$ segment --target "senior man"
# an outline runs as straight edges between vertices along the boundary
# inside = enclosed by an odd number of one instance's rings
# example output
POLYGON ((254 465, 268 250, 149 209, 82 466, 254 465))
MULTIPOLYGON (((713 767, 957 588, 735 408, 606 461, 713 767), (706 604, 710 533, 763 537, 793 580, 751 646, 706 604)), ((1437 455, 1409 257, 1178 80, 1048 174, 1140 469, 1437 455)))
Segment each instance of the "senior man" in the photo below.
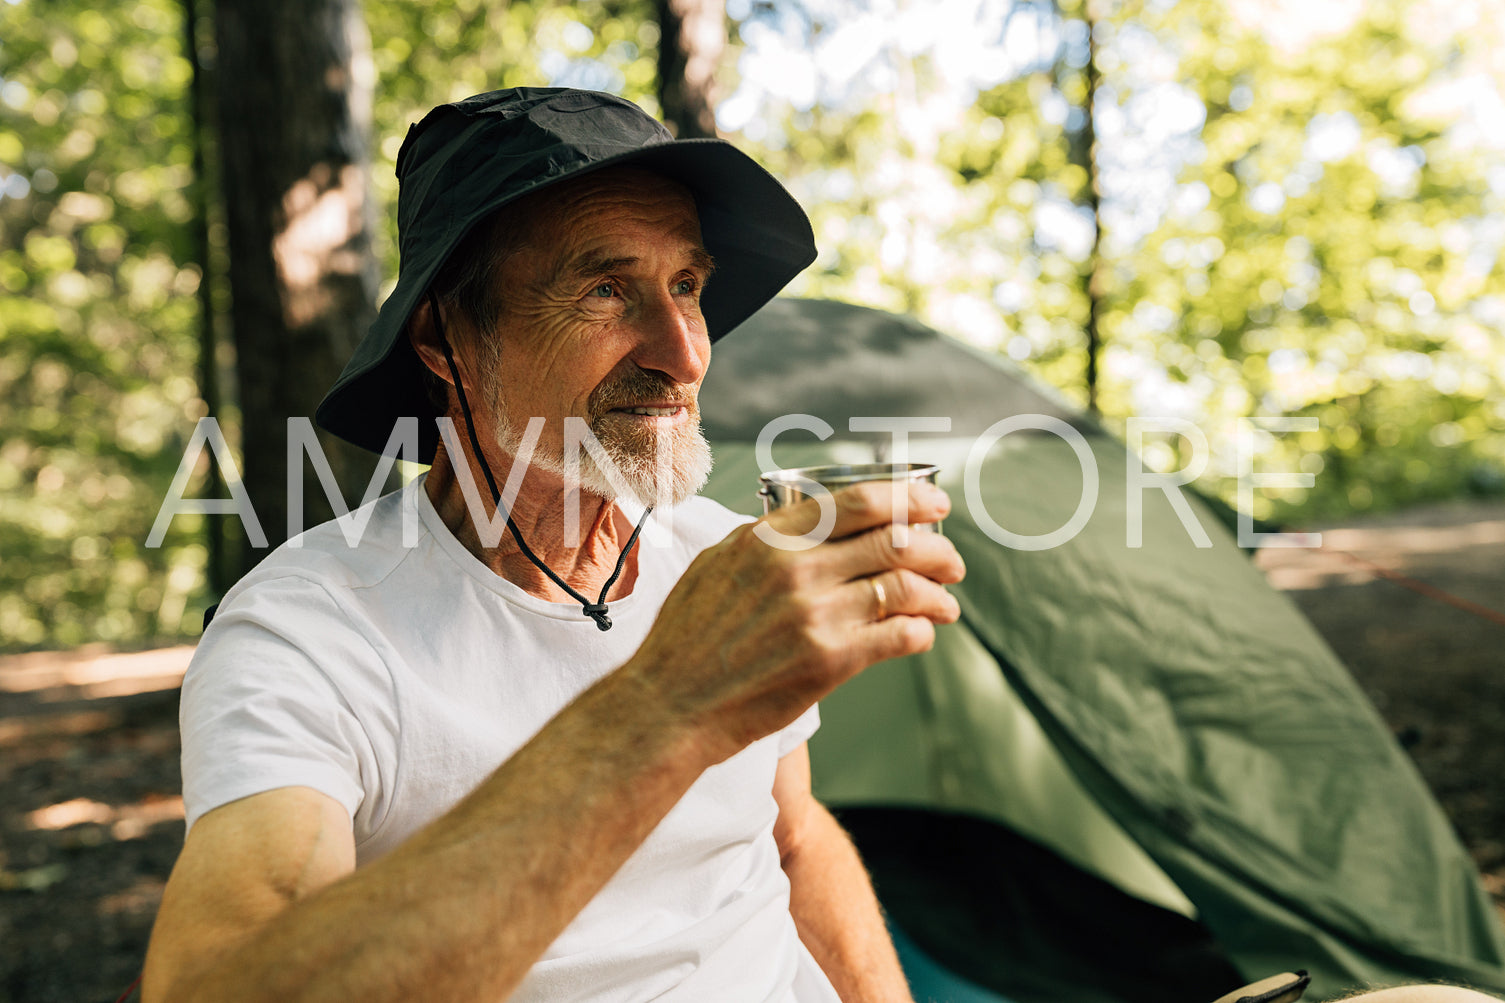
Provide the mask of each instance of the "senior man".
MULTIPOLYGON (((751 160, 721 141, 676 141, 637 108, 608 94, 519 88, 439 107, 411 131, 398 158, 401 275, 372 330, 318 412, 324 427, 375 452, 397 449, 414 415, 429 473, 360 513, 358 546, 331 522, 276 551, 227 594, 185 677, 182 715, 188 835, 154 928, 143 987, 145 1001, 631 1001, 827 1003, 910 999, 866 874, 844 832, 812 797, 805 741, 818 725, 814 701, 874 661, 923 650, 959 609, 943 586, 961 580, 963 564, 944 537, 919 532, 897 547, 891 523, 936 521, 949 511, 944 493, 921 483, 897 495, 865 485, 838 493, 824 542, 808 548, 794 540, 824 522, 814 501, 750 524, 695 494, 710 468, 695 403, 713 342, 765 302, 815 256, 808 220, 790 196, 751 160)), ((1374 1003, 1465 1003, 1479 994, 1434 987, 1381 992, 1374 1003)), ((1290 1003, 1303 981, 1279 976, 1226 998, 1290 1003)))
MULTIPOLYGON (((182 719, 187 842, 166 891, 146 964, 145 1000, 549 1000, 818 1001, 910 998, 869 882, 848 839, 811 794, 805 740, 818 725, 814 701, 871 662, 923 649, 959 609, 944 587, 964 573, 955 549, 935 533, 893 546, 891 492, 858 489, 838 494, 828 542, 807 549, 776 545, 816 526, 815 506, 779 511, 755 527, 695 493, 710 469, 695 402, 713 342, 770 298, 815 256, 809 223, 795 201, 752 160, 721 141, 677 141, 633 105, 608 95, 554 88, 489 93, 437 109, 411 130, 399 156, 402 272, 373 329, 318 412, 324 427, 372 450, 395 448, 403 417, 421 415, 428 474, 375 504, 355 548, 329 523, 278 550, 226 595, 184 681, 182 719), (576 470, 570 434, 590 431, 576 470)), ((949 510, 943 492, 921 484, 908 491, 904 521, 935 521, 949 510)))

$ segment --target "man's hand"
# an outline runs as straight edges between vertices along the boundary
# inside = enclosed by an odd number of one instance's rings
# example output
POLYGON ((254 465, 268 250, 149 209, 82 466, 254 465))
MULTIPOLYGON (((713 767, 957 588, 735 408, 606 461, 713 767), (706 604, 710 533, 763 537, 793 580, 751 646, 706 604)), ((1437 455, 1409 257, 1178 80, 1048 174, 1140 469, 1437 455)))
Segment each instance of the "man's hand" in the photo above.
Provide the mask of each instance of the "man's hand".
MULTIPOLYGON (((943 586, 962 580, 965 568, 951 541, 933 532, 909 532, 907 546, 894 546, 892 527, 898 499, 890 482, 866 482, 835 493, 836 518, 828 541, 801 551, 779 549, 758 538, 755 525, 743 526, 700 555, 670 594, 648 638, 620 673, 655 691, 666 708, 701 733, 710 763, 726 759, 751 742, 788 725, 812 704, 871 663, 928 649, 934 642, 934 625, 956 621, 960 607, 943 586)), ((944 491, 926 482, 909 485, 904 522, 927 523, 943 519, 951 507, 944 491)), ((773 511, 763 522, 784 536, 799 536, 816 526, 820 512, 815 500, 773 511)))

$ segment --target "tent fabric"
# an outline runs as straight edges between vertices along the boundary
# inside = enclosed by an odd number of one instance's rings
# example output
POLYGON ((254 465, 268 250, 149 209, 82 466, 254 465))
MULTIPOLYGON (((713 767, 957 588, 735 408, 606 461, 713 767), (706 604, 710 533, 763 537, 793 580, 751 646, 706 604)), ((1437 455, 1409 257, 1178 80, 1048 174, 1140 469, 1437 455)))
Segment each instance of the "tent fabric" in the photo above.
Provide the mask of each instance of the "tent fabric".
MULTIPOLYGON (((1129 455, 1122 445, 1077 415, 1100 480, 1092 516, 1073 540, 1040 552, 1012 549, 991 538, 990 523, 1024 535, 1055 531, 1075 512, 1085 484, 1078 458, 1062 440, 1043 434, 1009 436, 981 455, 952 441, 916 439, 907 458, 943 462, 942 482, 956 503, 944 529, 968 562, 968 579, 954 589, 963 610, 964 645, 971 668, 943 673, 945 686, 927 684, 939 671, 921 657, 877 666, 823 703, 828 730, 811 741, 817 792, 839 808, 882 807, 958 812, 1009 826, 1052 849, 1065 822, 1038 817, 1052 789, 1090 801, 1108 821, 1092 823, 1141 851, 1138 879, 1076 847, 1072 861, 1147 902, 1175 906, 1163 893, 1167 879, 1246 980, 1301 967, 1314 975, 1309 999, 1355 987, 1441 979, 1505 992, 1505 936, 1471 862, 1417 771, 1344 668, 1290 602, 1271 588, 1204 505, 1187 501, 1213 546, 1198 549, 1169 500, 1157 490, 1143 493, 1143 545, 1127 541, 1129 455), (1013 786, 997 752, 1008 745, 997 683, 1000 677, 1064 768, 1041 800, 1013 786), (978 651, 990 655, 994 673, 976 671, 978 651), (982 510, 966 502, 969 479, 982 510), (866 714, 876 722, 864 737, 860 723, 866 714)), ((707 429, 739 429, 740 441, 711 436, 719 465, 706 492, 741 511, 756 512, 756 425, 787 412, 820 413, 838 432, 846 426, 815 386, 790 375, 792 352, 813 352, 825 333, 823 373, 869 372, 872 359, 831 317, 846 315, 848 327, 888 324, 887 315, 839 305, 776 301, 718 346, 712 374, 743 389, 737 413, 720 417, 721 393, 702 394, 707 429), (816 329, 789 324, 790 312, 818 318, 816 329)), ((841 407, 856 415, 943 414, 970 406, 969 428, 1008 416, 1013 401, 1033 402, 1018 370, 971 352, 976 400, 961 402, 954 381, 924 396, 925 360, 954 354, 950 340, 904 320, 906 337, 930 338, 907 346, 902 406, 853 393, 863 380, 843 384, 841 407)), ((772 448, 778 465, 871 460, 872 443, 789 433, 772 448)), ((906 925, 916 940, 935 953, 924 932, 906 925)))
POLYGON ((950 435, 978 436, 999 419, 1013 414, 1039 413, 1094 429, 1096 425, 1052 390, 1029 382, 1005 360, 952 339, 938 343, 936 333, 913 319, 832 301, 779 298, 770 302, 716 346, 702 392, 703 429, 711 442, 753 442, 768 420, 770 399, 796 404, 795 411, 810 414, 832 425, 841 438, 853 441, 888 441, 888 433, 849 431, 848 420, 853 415, 943 415, 951 419, 950 435), (922 383, 911 378, 916 372, 926 375, 922 383), (1000 371, 1015 378, 999 381, 1000 371), (756 371, 756 380, 742 377, 756 371))

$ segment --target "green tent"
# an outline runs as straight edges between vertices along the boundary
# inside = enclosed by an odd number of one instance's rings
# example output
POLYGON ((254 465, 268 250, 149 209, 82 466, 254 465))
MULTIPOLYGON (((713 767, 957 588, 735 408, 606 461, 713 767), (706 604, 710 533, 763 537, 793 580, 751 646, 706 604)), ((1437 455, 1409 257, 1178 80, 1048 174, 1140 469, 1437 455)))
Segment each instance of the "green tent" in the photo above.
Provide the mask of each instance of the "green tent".
POLYGON ((940 630, 933 652, 873 667, 822 703, 824 726, 810 744, 817 794, 844 818, 868 861, 891 919, 934 960, 1017 1001, 1208 1001, 1243 979, 1301 967, 1314 975, 1309 999, 1364 986, 1440 979, 1505 992, 1505 938, 1473 865, 1416 770, 1345 669, 1294 607, 1267 584, 1207 505, 1188 493, 1185 504, 1211 544, 1200 548, 1165 493, 1142 492, 1142 547, 1128 546, 1130 455, 1119 441, 1006 362, 895 315, 824 301, 777 300, 720 343, 700 399, 718 464, 706 493, 737 510, 757 514, 758 430, 784 413, 813 413, 835 429, 824 442, 808 432, 786 431, 771 448, 777 466, 873 461, 889 436, 848 432, 850 416, 953 416, 948 435, 912 436, 908 458, 940 463, 955 509, 943 528, 968 563, 960 624, 940 630), (1051 416, 1079 434, 1079 452, 1057 432, 1018 431, 981 450, 976 438, 994 422, 1023 412, 1051 416), (999 531, 1035 537, 1061 529, 1093 494, 1086 468, 1096 470, 1095 508, 1076 534, 1045 550, 1003 545, 999 531))

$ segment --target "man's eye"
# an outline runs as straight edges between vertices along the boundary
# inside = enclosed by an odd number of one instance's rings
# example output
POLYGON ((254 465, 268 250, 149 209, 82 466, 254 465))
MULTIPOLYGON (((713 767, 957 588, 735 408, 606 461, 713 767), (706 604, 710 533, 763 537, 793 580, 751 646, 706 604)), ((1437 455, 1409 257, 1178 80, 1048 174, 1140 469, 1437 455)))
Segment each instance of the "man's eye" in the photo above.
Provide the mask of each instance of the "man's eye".
POLYGON ((610 283, 602 283, 593 289, 591 295, 598 298, 610 298, 616 294, 616 289, 614 285, 610 283))
POLYGON ((694 293, 696 286, 694 280, 690 279, 684 279, 676 283, 674 287, 675 294, 682 295, 688 295, 694 293))

